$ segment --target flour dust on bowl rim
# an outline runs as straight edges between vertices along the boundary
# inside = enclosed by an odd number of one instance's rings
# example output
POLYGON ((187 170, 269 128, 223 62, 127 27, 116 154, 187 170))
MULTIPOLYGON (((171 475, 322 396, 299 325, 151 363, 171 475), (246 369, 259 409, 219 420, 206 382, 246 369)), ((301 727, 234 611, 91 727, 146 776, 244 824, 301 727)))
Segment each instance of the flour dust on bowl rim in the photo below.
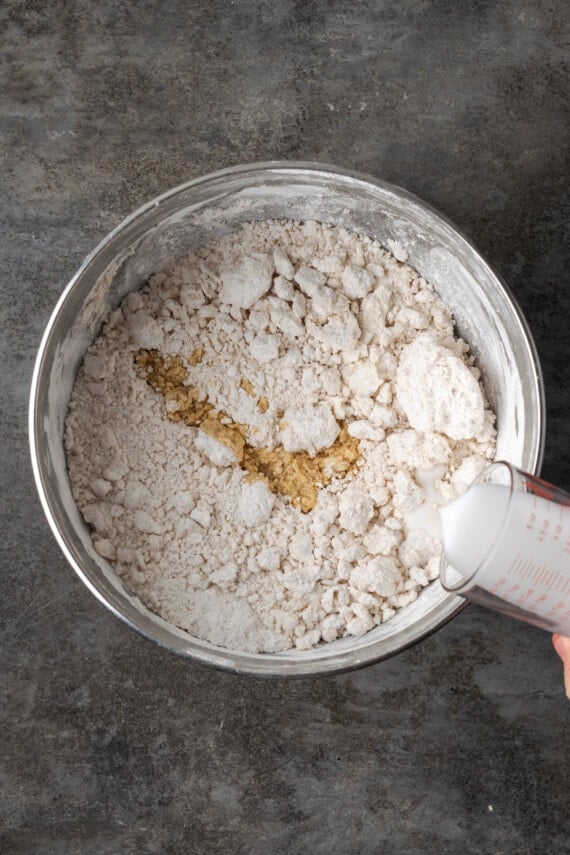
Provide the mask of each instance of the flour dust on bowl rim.
POLYGON ((218 668, 261 676, 299 676, 337 672, 361 667, 398 653, 443 625, 461 610, 464 600, 445 592, 437 580, 423 589, 416 601, 397 612, 393 618, 362 636, 339 639, 306 651, 259 654, 224 649, 191 636, 152 613, 127 588, 104 558, 99 556, 72 497, 63 442, 64 424, 72 388, 86 350, 99 332, 104 317, 129 293, 146 283, 150 275, 202 245, 209 243, 253 220, 281 219, 322 221, 367 235, 387 247, 393 241, 405 248, 409 264, 430 282, 453 313, 458 333, 470 344, 490 404, 497 415, 497 456, 535 475, 540 471, 544 440, 544 391, 539 362, 527 324, 506 286, 470 243, 449 221, 407 191, 363 175, 313 163, 275 162, 239 166, 211 174, 176 187, 137 210, 107 236, 87 258, 67 286, 51 316, 39 348, 31 388, 29 424, 32 465, 44 511, 63 553, 88 588, 118 617, 150 639, 177 653, 218 668))

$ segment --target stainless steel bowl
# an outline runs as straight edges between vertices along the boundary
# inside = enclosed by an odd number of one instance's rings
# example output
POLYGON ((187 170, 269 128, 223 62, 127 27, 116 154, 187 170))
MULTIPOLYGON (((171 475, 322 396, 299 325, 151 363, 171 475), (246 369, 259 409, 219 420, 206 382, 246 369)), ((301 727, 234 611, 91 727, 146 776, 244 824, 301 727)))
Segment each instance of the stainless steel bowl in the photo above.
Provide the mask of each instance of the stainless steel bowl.
POLYGON ((71 494, 62 437, 71 389, 85 351, 96 335, 106 314, 130 291, 138 287, 170 260, 237 228, 245 221, 273 218, 329 222, 377 239, 384 245, 392 239, 407 249, 409 263, 432 283, 454 314, 459 332, 469 343, 476 357, 488 395, 498 417, 498 456, 529 472, 538 473, 542 458, 544 434, 543 384, 536 351, 525 320, 503 282, 456 227, 424 203, 402 189, 368 177, 319 164, 276 162, 241 166, 217 172, 175 188, 140 208, 109 234, 87 258, 67 286, 50 319, 40 347, 32 381, 29 425, 32 462, 38 490, 50 526, 69 563, 97 598, 134 629, 168 649, 213 666, 244 673, 279 676, 321 674, 351 669, 392 656, 441 626, 460 610, 464 601, 445 592, 437 581, 426 587, 414 603, 397 613, 396 617, 361 637, 341 639, 309 651, 274 654, 252 654, 223 649, 195 638, 159 618, 142 605, 95 550, 71 494))

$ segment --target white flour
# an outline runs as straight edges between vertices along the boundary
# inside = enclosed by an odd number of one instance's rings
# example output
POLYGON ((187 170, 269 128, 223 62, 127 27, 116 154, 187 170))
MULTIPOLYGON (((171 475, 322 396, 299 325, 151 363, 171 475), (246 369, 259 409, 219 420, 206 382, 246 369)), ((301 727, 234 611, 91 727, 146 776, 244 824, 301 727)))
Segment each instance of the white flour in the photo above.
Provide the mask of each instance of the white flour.
POLYGON ((361 635, 415 599, 437 572, 440 543, 427 530, 407 525, 410 512, 425 503, 425 471, 439 466, 434 488, 446 502, 463 490, 494 453, 493 417, 487 407, 465 343, 454 336, 451 314, 424 279, 372 240, 319 223, 256 222, 153 277, 143 290, 128 295, 88 351, 73 390, 65 437, 73 493, 99 552, 149 608, 194 635, 227 648, 265 652, 308 647, 348 634, 361 635), (358 452, 348 473, 315 490, 316 506, 305 513, 270 481, 245 470, 245 453, 258 465, 282 453, 293 478, 297 460, 324 460, 322 472, 331 473, 330 447, 358 452), (194 387, 215 421, 178 419, 181 403, 154 387, 138 359, 142 351, 182 370, 178 393, 194 387), (230 421, 245 434, 236 447, 211 428, 230 421))

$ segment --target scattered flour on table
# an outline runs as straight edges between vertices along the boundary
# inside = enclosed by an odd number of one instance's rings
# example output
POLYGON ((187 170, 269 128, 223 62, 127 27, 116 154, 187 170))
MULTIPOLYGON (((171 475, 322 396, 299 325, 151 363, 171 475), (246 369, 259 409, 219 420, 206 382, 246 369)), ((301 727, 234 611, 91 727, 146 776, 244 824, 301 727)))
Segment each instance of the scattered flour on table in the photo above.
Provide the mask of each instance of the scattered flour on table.
POLYGON ((73 495, 91 531, 95 547, 147 607, 195 636, 227 648, 264 652, 306 648, 347 635, 362 635, 417 598, 419 591, 437 576, 440 544, 433 532, 418 526, 431 472, 438 501, 447 502, 464 490, 494 454, 494 423, 466 345, 454 335, 452 316, 430 285, 407 264, 400 248, 396 257, 372 240, 323 223, 253 222, 152 277, 145 287, 128 295, 108 319, 86 355, 75 385, 66 422, 65 440, 73 495))

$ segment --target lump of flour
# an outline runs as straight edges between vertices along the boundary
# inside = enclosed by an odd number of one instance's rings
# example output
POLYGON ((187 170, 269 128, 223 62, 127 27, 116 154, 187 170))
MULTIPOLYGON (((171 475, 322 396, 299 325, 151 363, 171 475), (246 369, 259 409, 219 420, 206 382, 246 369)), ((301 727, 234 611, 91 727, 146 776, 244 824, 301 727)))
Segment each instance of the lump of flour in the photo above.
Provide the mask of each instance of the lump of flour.
POLYGON ((264 482, 260 480, 252 483, 246 482, 242 485, 238 506, 241 518, 245 526, 249 528, 253 528, 263 523, 267 522, 270 518, 274 503, 274 497, 264 482))
POLYGON ((494 453, 493 421, 465 344, 454 337, 452 317, 429 283, 405 263, 405 250, 394 245, 392 254, 371 239, 323 223, 252 222, 159 272, 108 316, 101 333, 88 350, 74 386, 66 422, 65 441, 73 494, 98 552, 148 608, 195 636, 222 647, 254 652, 302 651, 347 635, 363 635, 412 602, 437 574, 438 539, 420 526, 429 482, 445 502, 464 490, 494 453))
POLYGON ((306 451, 313 456, 316 452, 333 445, 340 432, 340 427, 333 414, 330 404, 322 402, 295 409, 286 410, 283 417, 281 438, 284 448, 288 451, 306 451))
POLYGON ((483 429, 485 407, 482 389, 473 373, 462 358, 436 342, 428 333, 419 336, 404 348, 401 354, 396 379, 396 391, 398 399, 412 427, 418 431, 436 431, 456 440, 464 440, 478 436, 483 429))
POLYGON ((220 302, 244 309, 249 309, 270 289, 274 270, 273 265, 269 257, 261 253, 253 253, 238 259, 231 259, 228 265, 220 270, 219 274, 222 286, 219 293, 220 302))

